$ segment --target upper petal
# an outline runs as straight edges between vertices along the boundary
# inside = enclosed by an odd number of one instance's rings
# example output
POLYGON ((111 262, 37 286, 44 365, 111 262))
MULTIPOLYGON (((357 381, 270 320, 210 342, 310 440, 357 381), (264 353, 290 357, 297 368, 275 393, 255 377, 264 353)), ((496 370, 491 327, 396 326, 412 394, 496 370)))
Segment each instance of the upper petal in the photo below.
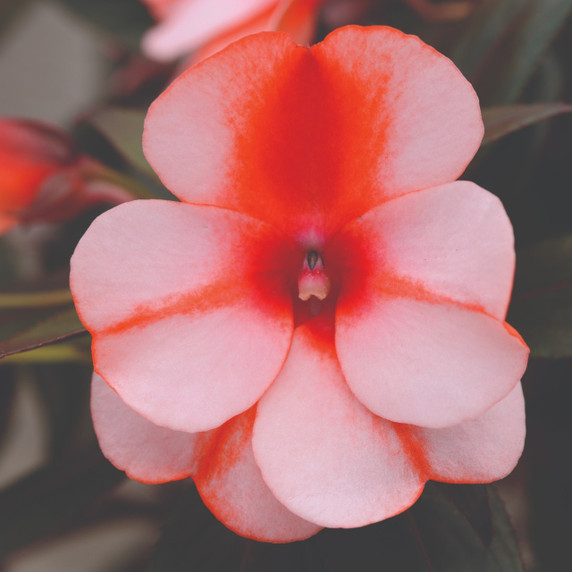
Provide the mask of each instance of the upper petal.
POLYGON ((94 373, 92 381, 91 408, 94 426, 102 452, 117 468, 125 470, 128 476, 136 480, 148 483, 158 483, 181 479, 190 475, 195 465, 195 454, 198 434, 175 431, 155 425, 129 408, 121 399, 105 382, 100 376, 94 373))
POLYGON ((383 204, 348 224, 339 234, 329 249, 333 258, 344 256, 344 300, 359 303, 359 298, 368 296, 382 284, 384 289, 390 289, 392 281, 396 283, 395 289, 399 289, 399 282, 406 282, 419 289, 473 307, 478 307, 500 320, 505 318, 512 288, 515 263, 514 242, 512 226, 499 199, 473 183, 466 181, 457 181, 443 186, 409 194, 383 204))
POLYGON ((254 410, 250 410, 230 420, 222 427, 204 436, 201 445, 201 459, 193 478, 205 503, 218 519, 238 534, 264 542, 290 542, 310 537, 319 531, 322 527, 302 519, 291 512, 277 500, 263 480, 253 455, 251 439, 254 410))
POLYGON ((385 27, 366 28, 349 27, 336 31, 310 50, 297 46, 285 35, 277 33, 260 34, 243 39, 186 72, 151 106, 146 123, 143 146, 148 159, 167 186, 184 201, 221 205, 253 215, 297 236, 309 227, 326 235, 390 197, 451 181, 460 175, 478 147, 483 131, 476 94, 452 63, 416 38, 385 27))
POLYGON ((120 395, 128 405, 158 425, 191 432, 210 429, 252 406, 278 373, 288 349, 292 332, 291 298, 279 269, 290 254, 289 245, 268 226, 240 214, 209 207, 200 207, 165 201, 135 201, 112 209, 97 219, 80 242, 72 259, 71 285, 79 315, 94 337, 94 368, 120 395))
POLYGON ((418 38, 387 27, 367 27, 348 26, 335 31, 312 49, 323 75, 328 78, 338 116, 346 119, 339 141, 345 155, 350 157, 341 173, 347 186, 357 194, 370 195, 371 205, 406 192, 451 182, 460 176, 478 149, 484 132, 477 95, 470 84, 451 61, 418 38))
POLYGON ((424 481, 391 423, 376 417, 359 403, 345 385, 331 342, 320 341, 305 325, 297 328, 288 358, 276 381, 258 404, 253 437, 253 451, 264 480, 280 502, 293 512, 310 521, 329 527, 356 527, 372 523, 394 515, 408 508, 420 494, 424 481))
POLYGON ((157 26, 147 32, 143 40, 143 51, 151 58, 162 61, 167 61, 189 53, 214 37, 242 23, 275 4, 278 0, 242 0, 238 1, 220 0, 179 0, 179 2, 170 5, 167 10, 159 11, 164 18, 157 26))

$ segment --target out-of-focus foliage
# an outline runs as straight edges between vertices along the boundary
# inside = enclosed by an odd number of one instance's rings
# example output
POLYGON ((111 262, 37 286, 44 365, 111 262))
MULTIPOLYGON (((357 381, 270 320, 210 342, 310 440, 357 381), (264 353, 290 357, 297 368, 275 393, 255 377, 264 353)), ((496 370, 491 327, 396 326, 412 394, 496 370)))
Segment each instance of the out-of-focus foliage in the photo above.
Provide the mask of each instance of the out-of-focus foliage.
POLYGON ((145 116, 145 111, 141 110, 108 107, 92 115, 89 120, 92 125, 106 137, 113 146, 123 157, 127 161, 150 177, 157 177, 149 165, 144 156, 141 143, 143 134, 143 124, 145 116))
POLYGON ((87 508, 95 499, 123 479, 122 474, 108 463, 93 445, 91 449, 70 457, 64 456, 6 488, 0 494, 0 528, 3 532, 0 539, 0 557, 5 557, 13 551, 68 527, 73 520, 81 517, 87 508))
POLYGON ((572 358, 572 233, 541 242, 520 252, 516 281, 516 289, 513 296, 510 317, 530 346, 533 356, 545 358, 572 358))
POLYGON ((153 20, 147 10, 142 3, 136 0, 92 0, 59 0, 64 6, 80 15, 88 23, 97 27, 107 34, 112 35, 132 48, 137 49, 142 33, 153 24, 153 20))
POLYGON ((523 567, 504 508, 494 488, 483 486, 460 486, 429 484, 418 502, 404 514, 362 529, 346 530, 326 530, 314 537, 294 545, 273 546, 239 538, 223 527, 202 504, 195 489, 189 488, 167 525, 152 560, 152 570, 179 572, 187 570, 241 570, 241 565, 252 572, 304 570, 317 570, 331 572, 394 570, 409 570, 417 572, 523 572, 523 567))
POLYGON ((476 11, 459 37, 450 53, 452 59, 473 84, 480 96, 483 106, 514 103, 522 93, 541 56, 544 55, 572 11, 572 4, 567 0, 487 0, 480 9, 476 11))
POLYGON ((513 132, 538 122, 554 117, 563 113, 568 113, 572 112, 572 105, 559 102, 554 103, 526 104, 503 106, 496 106, 483 109, 483 120, 485 127, 485 135, 481 145, 485 145, 500 139, 505 136, 513 132))
POLYGON ((0 358, 63 340, 69 337, 84 333, 84 329, 76 314, 69 289, 66 283, 66 276, 62 275, 57 282, 50 284, 50 287, 41 289, 42 284, 13 284, 10 291, 0 290, 0 358))

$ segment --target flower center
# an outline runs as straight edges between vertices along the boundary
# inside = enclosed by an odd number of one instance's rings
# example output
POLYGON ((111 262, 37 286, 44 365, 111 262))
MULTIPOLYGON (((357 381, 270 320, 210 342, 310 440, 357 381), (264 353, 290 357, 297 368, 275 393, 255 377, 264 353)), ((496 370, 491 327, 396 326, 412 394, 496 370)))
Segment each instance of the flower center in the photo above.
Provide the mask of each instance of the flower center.
POLYGON ((307 301, 313 296, 320 300, 324 300, 330 291, 330 280, 324 270, 324 262, 320 252, 313 250, 309 250, 306 255, 298 279, 298 297, 303 301, 307 301))

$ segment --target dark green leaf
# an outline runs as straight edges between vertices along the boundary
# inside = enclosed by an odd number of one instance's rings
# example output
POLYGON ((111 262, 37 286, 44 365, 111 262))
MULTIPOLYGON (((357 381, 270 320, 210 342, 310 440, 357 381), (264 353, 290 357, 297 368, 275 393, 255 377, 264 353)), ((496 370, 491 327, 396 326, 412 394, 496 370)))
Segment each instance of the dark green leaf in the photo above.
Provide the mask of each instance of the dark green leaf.
POLYGON ((406 513, 370 526, 356 529, 326 529, 308 540, 284 545, 272 545, 239 538, 217 521, 206 509, 195 491, 185 493, 174 516, 165 528, 152 561, 154 572, 202 571, 223 572, 264 572, 269 571, 346 572, 353 569, 362 572, 394 571, 437 572, 523 572, 518 552, 506 514, 494 491, 488 487, 429 484, 418 502, 406 513))
POLYGON ((17 257, 15 254, 13 246, 6 240, 2 237, 0 237, 0 287, 4 288, 16 280, 18 272, 17 257))
POLYGON ((75 363, 58 363, 45 365, 34 365, 28 368, 29 373, 34 379, 36 391, 40 397, 40 403, 44 410, 48 428, 49 448, 52 455, 59 455, 70 452, 74 448, 80 449, 93 440, 93 432, 89 405, 90 389, 90 383, 93 370, 92 364, 82 365, 75 363))
POLYGON ((507 31, 511 23, 515 21, 528 0, 485 0, 472 16, 469 21, 467 26, 459 28, 459 36, 449 55, 457 66, 470 81, 474 83, 486 65, 495 46, 507 31))
POLYGON ((16 383, 16 373, 13 367, 5 366, 0 368, 0 447, 3 443, 8 434, 7 429, 11 419, 13 402, 14 402, 16 383))
POLYGON ((187 572, 191 570, 195 572, 223 572, 240 570, 240 564, 247 545, 247 541, 233 534, 214 518, 202 502, 195 489, 191 488, 178 499, 177 506, 172 516, 166 525, 151 561, 150 569, 154 572, 187 572))
POLYGON ((101 110, 92 115, 88 119, 89 123, 104 136, 123 157, 132 165, 147 175, 155 177, 154 173, 145 158, 142 149, 142 140, 145 112, 132 109, 113 108, 109 107, 101 110))
POLYGON ((572 399, 572 360, 545 360, 532 360, 527 371, 525 383, 527 410, 527 443, 521 480, 522 485, 526 484, 527 513, 529 545, 534 554, 535 570, 542 572, 558 572, 563 569, 562 564, 570 561, 570 515, 572 511, 572 497, 569 493, 572 476, 572 465, 570 457, 570 444, 572 440, 572 417, 569 412, 572 399))
POLYGON ((115 36, 134 49, 138 48, 141 36, 145 30, 152 26, 154 22, 141 0, 60 0, 67 8, 77 13, 89 23, 98 27, 102 30, 115 36))
POLYGON ((492 522, 492 532, 491 541, 488 547, 483 541, 482 536, 475 527, 475 521, 467 518, 467 513, 462 511, 443 491, 443 485, 437 486, 429 484, 421 498, 407 513, 417 531, 419 540, 425 550, 427 561, 430 565, 428 569, 437 572, 524 572, 517 544, 509 521, 500 498, 490 486, 487 491, 492 522))
POLYGON ((572 112, 572 105, 560 102, 552 103, 524 104, 492 107, 483 109, 483 119, 485 127, 485 135, 481 145, 486 145, 520 129, 563 113, 568 113, 572 112))
POLYGON ((340 529, 327 529, 307 541, 311 548, 317 551, 326 572, 344 572, 352 570, 363 572, 396 571, 434 572, 426 558, 423 545, 412 527, 407 515, 403 514, 387 520, 362 528, 344 530, 340 529))
POLYGON ((572 357, 572 234, 563 237, 551 239, 518 253, 514 293, 507 320, 515 326, 531 348, 531 355, 538 357, 572 357))
POLYGON ((439 491, 454 505, 465 518, 479 538, 485 547, 489 547, 492 541, 493 533, 493 528, 492 518, 489 501, 489 493, 486 486, 480 485, 456 485, 452 486, 446 484, 436 483, 431 486, 437 487, 439 491))
POLYGON ((36 471, 13 485, 3 489, 0 494, 0 558, 4 558, 13 552, 57 532, 59 528, 67 527, 87 509, 97 498, 120 482, 124 475, 112 467, 98 451, 89 451, 73 457, 60 458, 54 463, 36 471))
POLYGON ((86 332, 81 323, 73 306, 65 305, 45 308, 30 308, 8 309, 0 310, 0 358, 13 354, 29 350, 60 341, 86 332))
POLYGON ((464 30, 459 40, 451 52, 452 59, 474 85, 484 105, 510 104, 516 101, 527 84, 541 57, 555 38, 557 34, 572 11, 572 2, 568 0, 488 0, 472 17, 468 29, 464 30))

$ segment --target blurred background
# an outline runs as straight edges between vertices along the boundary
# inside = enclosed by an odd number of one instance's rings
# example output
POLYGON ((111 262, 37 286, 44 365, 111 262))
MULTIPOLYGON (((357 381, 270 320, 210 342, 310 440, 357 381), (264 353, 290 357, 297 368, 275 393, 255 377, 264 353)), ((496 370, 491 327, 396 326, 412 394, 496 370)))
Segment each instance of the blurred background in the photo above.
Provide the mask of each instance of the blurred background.
MULTIPOLYGON (((487 0, 432 2, 428 0, 334 0, 322 3, 313 37, 317 41, 342 23, 387 24, 415 34, 451 58, 476 88, 484 111, 486 134, 481 150, 464 175, 500 197, 514 224, 517 250, 515 289, 508 319, 530 345, 532 358, 523 383, 527 402, 527 443, 522 460, 512 475, 494 487, 430 485, 417 506, 392 520, 356 531, 327 531, 308 541, 286 546, 267 546, 240 539, 218 524, 203 507, 190 482, 151 486, 135 483, 109 465, 99 453, 89 414, 90 342, 75 314, 67 286, 70 254, 90 222, 107 207, 132 197, 169 197, 143 159, 140 143, 145 108, 197 54, 191 50, 165 63, 142 53, 141 38, 158 20, 158 12, 139 0, 0 0, 0 117, 47 121, 51 136, 65 151, 67 159, 49 158, 65 174, 55 198, 45 190, 0 224, 0 570, 8 572, 179 570, 361 570, 481 572, 492 571, 558 572, 570 567, 572 452, 572 79, 572 0, 487 0)), ((3 146, 0 126, 0 209, 5 208, 3 178, 13 159, 3 146)), ((43 149, 30 156, 47 161, 43 149)), ((30 132, 42 131, 35 122, 30 132)))

